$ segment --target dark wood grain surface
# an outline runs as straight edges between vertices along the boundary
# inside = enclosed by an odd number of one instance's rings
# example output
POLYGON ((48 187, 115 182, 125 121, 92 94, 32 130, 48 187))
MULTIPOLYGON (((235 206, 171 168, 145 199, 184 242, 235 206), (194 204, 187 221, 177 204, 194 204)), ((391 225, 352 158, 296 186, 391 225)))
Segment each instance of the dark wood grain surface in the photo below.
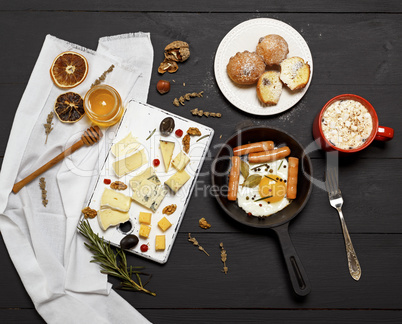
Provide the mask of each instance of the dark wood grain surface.
MULTIPOLYGON (((46 35, 50 34, 96 50, 98 37, 136 31, 150 32, 155 56, 148 103, 205 124, 216 130, 210 157, 206 160, 168 263, 161 265, 130 255, 127 262, 146 267, 153 277, 149 287, 159 294, 155 298, 142 294, 117 291, 152 322, 160 323, 402 323, 400 293, 402 286, 402 203, 399 186, 402 182, 401 102, 402 98, 402 8, 400 1, 277 1, 273 2, 249 1, 147 1, 78 1, 60 2, 45 0, 34 2, 5 2, 0 5, 0 41, 4 48, 1 52, 0 95, 2 99, 0 125, 0 157, 2 161, 15 112, 46 35), (315 186, 305 210, 290 224, 290 235, 311 281, 312 293, 303 299, 294 297, 278 242, 272 231, 247 228, 236 223, 226 216, 212 196, 203 194, 202 189, 211 186, 209 172, 213 157, 221 144, 244 122, 277 127, 293 134, 305 147, 312 142, 311 128, 314 117, 329 99, 341 93, 354 93, 366 98, 376 108, 381 125, 395 128, 395 138, 389 143, 376 143, 361 153, 340 161, 340 185, 345 199, 344 212, 351 236, 362 267, 362 279, 356 283, 348 273, 342 233, 337 213, 329 204, 326 192, 315 186), (229 30, 243 21, 259 17, 267 17, 281 20, 298 30, 308 43, 314 59, 314 75, 308 92, 296 106, 281 114, 269 117, 253 116, 236 109, 221 94, 214 78, 213 65, 215 53, 220 42, 229 30), (177 39, 187 41, 191 47, 191 58, 182 65, 176 74, 162 76, 173 82, 171 92, 161 97, 154 88, 161 77, 157 72, 165 44, 177 39), (194 99, 181 108, 172 105, 172 99, 187 92, 205 91, 204 98, 194 99), (222 113, 222 119, 193 117, 189 111, 195 107, 222 113), (228 253, 229 275, 222 274, 218 243, 223 241, 228 253), (211 256, 207 257, 187 242, 187 232, 192 232, 211 256), (198 227, 198 220, 205 216, 213 227, 206 231, 198 227)), ((14 268, 3 242, 0 242, 0 321, 6 323, 42 323, 14 268)), ((326 157, 319 149, 311 153, 315 179, 323 181, 326 157)))

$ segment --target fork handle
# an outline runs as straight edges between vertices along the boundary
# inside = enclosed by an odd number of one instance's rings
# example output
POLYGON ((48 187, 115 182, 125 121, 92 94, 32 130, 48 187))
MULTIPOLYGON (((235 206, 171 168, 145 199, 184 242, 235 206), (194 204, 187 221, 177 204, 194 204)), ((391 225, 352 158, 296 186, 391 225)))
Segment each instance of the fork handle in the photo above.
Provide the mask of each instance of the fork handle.
POLYGON ((355 251, 345 222, 341 208, 337 208, 340 217, 345 244, 346 252, 347 254, 348 266, 350 274, 354 280, 358 281, 360 279, 361 275, 361 268, 355 251))

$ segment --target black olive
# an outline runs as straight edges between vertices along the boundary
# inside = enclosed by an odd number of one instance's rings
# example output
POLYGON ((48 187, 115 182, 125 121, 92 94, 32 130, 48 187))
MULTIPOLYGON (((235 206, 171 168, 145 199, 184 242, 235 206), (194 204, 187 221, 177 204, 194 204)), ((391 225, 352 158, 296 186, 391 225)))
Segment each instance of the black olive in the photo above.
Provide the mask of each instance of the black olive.
POLYGON ((164 136, 169 136, 173 131, 175 127, 175 123, 173 118, 169 117, 168 117, 164 119, 163 119, 160 125, 160 133, 164 136))
POLYGON ((126 235, 120 242, 120 247, 125 250, 130 249, 134 247, 138 244, 139 240, 139 239, 136 235, 130 234, 128 235, 126 235))

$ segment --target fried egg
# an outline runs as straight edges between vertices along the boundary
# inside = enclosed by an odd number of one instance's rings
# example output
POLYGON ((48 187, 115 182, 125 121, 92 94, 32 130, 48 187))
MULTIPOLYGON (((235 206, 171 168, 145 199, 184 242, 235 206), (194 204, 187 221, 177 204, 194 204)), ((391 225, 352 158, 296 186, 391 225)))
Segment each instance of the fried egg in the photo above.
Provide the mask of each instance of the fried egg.
POLYGON ((237 203, 245 212, 254 216, 268 216, 278 212, 291 203, 286 197, 288 169, 288 161, 285 159, 281 159, 276 161, 262 164, 257 164, 249 163, 249 176, 253 175, 253 174, 262 176, 259 184, 252 189, 242 185, 245 180, 242 174, 240 176, 237 197, 237 203))

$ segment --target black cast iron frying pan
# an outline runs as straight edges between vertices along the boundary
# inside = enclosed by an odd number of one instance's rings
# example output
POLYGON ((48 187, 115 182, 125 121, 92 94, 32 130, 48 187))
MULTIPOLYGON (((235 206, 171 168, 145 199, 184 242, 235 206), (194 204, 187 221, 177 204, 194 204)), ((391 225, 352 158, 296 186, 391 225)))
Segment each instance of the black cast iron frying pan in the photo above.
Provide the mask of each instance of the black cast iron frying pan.
POLYGON ((291 151, 290 156, 299 157, 299 169, 297 191, 297 198, 290 203, 287 207, 277 213, 265 218, 259 218, 247 215, 245 211, 238 206, 236 202, 227 200, 224 190, 220 190, 216 197, 218 202, 226 213, 235 220, 245 225, 257 228, 271 228, 278 236, 293 288, 296 294, 300 296, 306 296, 311 290, 311 286, 303 266, 298 256, 290 238, 288 230, 289 223, 304 207, 310 196, 312 188, 312 183, 305 175, 312 176, 312 165, 309 157, 304 154, 304 150, 300 143, 287 133, 281 130, 270 127, 257 126, 244 129, 238 132, 228 139, 219 151, 212 164, 212 182, 213 186, 221 188, 227 186, 230 169, 230 158, 232 155, 232 148, 241 145, 250 143, 270 140, 274 141, 276 146, 288 146, 291 151))

